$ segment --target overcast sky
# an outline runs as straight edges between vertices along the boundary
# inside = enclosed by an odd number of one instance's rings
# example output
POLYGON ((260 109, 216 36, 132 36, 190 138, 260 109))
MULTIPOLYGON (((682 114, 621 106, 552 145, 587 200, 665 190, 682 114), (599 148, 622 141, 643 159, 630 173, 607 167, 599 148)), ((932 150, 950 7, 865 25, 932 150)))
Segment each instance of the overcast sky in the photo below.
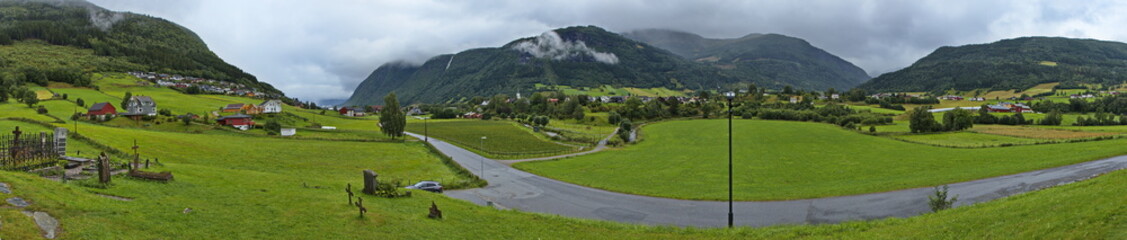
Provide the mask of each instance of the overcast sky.
POLYGON ((714 38, 731 38, 753 33, 777 33, 801 38, 864 69, 873 76, 903 68, 941 46, 983 43, 1023 36, 1062 36, 1127 42, 1127 1, 998 1, 976 0, 851 1, 839 0, 817 1, 757 1, 523 0, 504 1, 358 0, 89 0, 107 9, 145 14, 170 20, 195 31, 220 57, 282 90, 288 95, 306 100, 341 99, 349 97, 356 86, 373 70, 384 63, 402 60, 419 63, 434 55, 452 53, 471 48, 499 46, 517 38, 537 36, 550 29, 578 25, 596 25, 615 32, 649 28, 662 28, 686 31, 714 38))

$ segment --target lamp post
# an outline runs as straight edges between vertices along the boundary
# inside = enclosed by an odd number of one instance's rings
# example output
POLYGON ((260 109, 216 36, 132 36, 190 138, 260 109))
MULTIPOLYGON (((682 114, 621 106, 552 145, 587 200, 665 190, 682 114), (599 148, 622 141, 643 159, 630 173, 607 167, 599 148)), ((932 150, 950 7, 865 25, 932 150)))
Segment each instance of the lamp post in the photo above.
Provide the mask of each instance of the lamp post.
POLYGON ((483 147, 483 141, 487 139, 485 135, 480 138, 479 145, 479 149, 481 149, 482 153, 481 157, 479 174, 482 179, 486 178, 485 177, 484 172, 484 160, 485 158, 483 154, 485 153, 485 149, 483 147))
POLYGON ((429 118, 430 117, 425 117, 423 118, 424 122, 424 132, 425 142, 429 142, 429 138, 427 121, 429 118))
POLYGON ((732 161, 733 157, 732 150, 732 106, 733 108, 732 102, 735 96, 735 92, 726 92, 725 96, 728 102, 728 196, 729 207, 728 210, 728 227, 732 229, 734 221, 733 206, 733 178, 732 161))

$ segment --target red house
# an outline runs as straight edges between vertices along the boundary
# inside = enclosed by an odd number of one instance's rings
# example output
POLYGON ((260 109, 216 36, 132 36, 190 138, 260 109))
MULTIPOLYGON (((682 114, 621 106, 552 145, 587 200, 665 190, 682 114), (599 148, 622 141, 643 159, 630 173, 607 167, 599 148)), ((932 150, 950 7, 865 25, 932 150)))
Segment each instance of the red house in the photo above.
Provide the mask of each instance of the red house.
POLYGON ((351 116, 353 111, 353 110, 347 107, 342 107, 338 110, 339 114, 344 115, 351 116))
POLYGON ((219 118, 216 120, 218 124, 227 126, 231 126, 241 130, 247 130, 251 128, 255 123, 252 121, 253 117, 248 115, 242 114, 236 114, 234 115, 226 116, 219 118))
POLYGON ((117 114, 116 109, 113 105, 107 102, 103 102, 101 103, 97 103, 91 106, 88 110, 87 115, 92 119, 96 118, 103 121, 104 121, 107 115, 111 117, 117 114))

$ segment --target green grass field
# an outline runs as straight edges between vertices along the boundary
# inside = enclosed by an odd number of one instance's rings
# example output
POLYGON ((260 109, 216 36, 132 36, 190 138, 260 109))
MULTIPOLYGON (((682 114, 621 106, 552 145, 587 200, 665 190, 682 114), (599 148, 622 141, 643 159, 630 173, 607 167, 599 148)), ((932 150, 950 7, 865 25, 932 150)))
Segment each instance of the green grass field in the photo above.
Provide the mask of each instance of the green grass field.
MULTIPOLYGON (((360 184, 360 169, 375 169, 383 179, 436 179, 448 181, 460 179, 416 142, 398 143, 375 143, 303 140, 257 137, 252 135, 186 134, 155 130, 126 129, 79 123, 81 133, 118 149, 126 149, 137 138, 143 158, 159 158, 164 165, 151 170, 168 170, 176 174, 176 181, 164 184, 117 177, 109 189, 88 188, 82 180, 64 184, 21 173, 0 173, 0 181, 11 184, 14 192, 1 197, 20 196, 34 203, 30 210, 46 211, 59 218, 63 227, 62 239, 149 239, 153 236, 171 236, 188 239, 261 239, 265 238, 332 239, 382 238, 387 239, 436 238, 575 239, 895 239, 927 237, 974 238, 1092 238, 1124 236, 1122 219, 1124 199, 1107 197, 1116 194, 1116 187, 1127 183, 1127 172, 1122 171, 1088 181, 992 202, 918 217, 827 225, 783 226, 760 228, 710 229, 644 226, 575 219, 513 211, 499 211, 434 194, 416 192, 414 197, 403 199, 364 198, 370 212, 363 219, 356 218, 356 208, 348 206, 342 188, 345 183, 360 184), (446 219, 439 221, 425 219, 426 209, 432 201, 444 210, 446 219), (93 193, 129 197, 128 202, 99 197, 93 193)), ((16 208, 0 208, 0 216, 5 222, 0 234, 4 239, 28 239, 40 236, 32 222, 16 208)), ((0 129, 18 124, 31 130, 43 128, 16 122, 0 121, 0 129)))
POLYGON ((541 155, 557 155, 576 150, 576 148, 551 142, 542 136, 538 136, 531 131, 517 126, 513 122, 503 121, 461 120, 431 120, 426 123, 419 121, 412 121, 408 123, 406 131, 423 134, 425 130, 430 136, 447 141, 494 159, 517 159, 525 157, 541 155), (481 140, 482 135, 488 139, 481 140))
MULTIPOLYGON (((938 185, 1046 168, 1124 154, 1127 150, 1120 147, 1126 140, 1118 140, 993 148, 961 149, 938 147, 902 142, 882 137, 857 134, 832 125, 802 122, 742 120, 735 122, 735 198, 742 200, 777 200, 810 198, 867 193, 938 185)), ((717 200, 726 199, 727 161, 726 122, 721 120, 656 122, 643 128, 645 139, 636 145, 625 148, 560 160, 520 163, 517 168, 559 180, 626 193, 676 198, 717 200)))

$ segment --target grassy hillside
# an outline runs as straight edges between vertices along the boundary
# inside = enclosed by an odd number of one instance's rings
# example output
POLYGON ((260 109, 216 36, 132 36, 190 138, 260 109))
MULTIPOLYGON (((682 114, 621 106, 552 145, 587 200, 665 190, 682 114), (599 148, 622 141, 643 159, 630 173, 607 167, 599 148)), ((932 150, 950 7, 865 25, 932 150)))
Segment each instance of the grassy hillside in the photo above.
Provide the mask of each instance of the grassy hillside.
POLYGON ((257 81, 255 77, 225 62, 209 50, 200 38, 188 29, 166 20, 132 13, 113 12, 84 1, 0 1, 0 45, 24 47, 29 44, 38 45, 64 46, 81 50, 55 48, 49 53, 27 54, 25 50, 0 47, 0 54, 16 58, 6 58, 0 65, 0 71, 9 73, 6 77, 19 81, 45 84, 47 80, 66 82, 84 86, 87 82, 82 74, 96 72, 152 71, 207 78, 238 83, 257 88, 268 93, 282 95, 279 91, 268 84, 257 81))
POLYGON ((1052 37, 1024 37, 998 41, 993 43, 968 45, 955 47, 942 47, 906 68, 877 77, 858 87, 877 92, 905 92, 920 91, 941 92, 953 89, 963 91, 979 89, 1004 90, 1031 88, 1038 84, 1054 82, 1069 85, 1096 84, 1117 85, 1127 81, 1127 77, 1119 73, 1127 71, 1127 44, 1118 42, 1052 37))
MULTIPOLYGON (((1092 142, 992 148, 961 149, 937 147, 903 142, 881 137, 861 135, 829 124, 798 122, 741 120, 734 123, 735 182, 742 183, 736 185, 735 198, 745 200, 775 200, 812 198, 877 192, 938 185, 1034 170, 1125 154, 1127 150, 1117 147, 1127 141, 1123 139, 1092 142)), ((726 199, 727 157, 727 122, 722 120, 696 120, 654 123, 642 129, 643 142, 622 149, 602 152, 560 160, 520 163, 516 167, 536 174, 583 185, 627 193, 675 198, 717 200, 726 199)))

